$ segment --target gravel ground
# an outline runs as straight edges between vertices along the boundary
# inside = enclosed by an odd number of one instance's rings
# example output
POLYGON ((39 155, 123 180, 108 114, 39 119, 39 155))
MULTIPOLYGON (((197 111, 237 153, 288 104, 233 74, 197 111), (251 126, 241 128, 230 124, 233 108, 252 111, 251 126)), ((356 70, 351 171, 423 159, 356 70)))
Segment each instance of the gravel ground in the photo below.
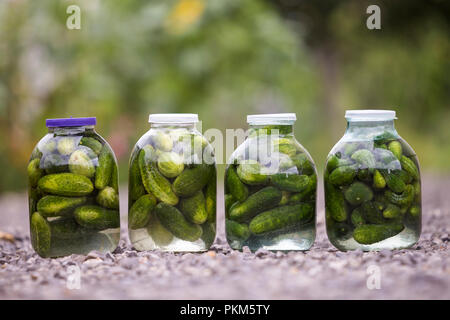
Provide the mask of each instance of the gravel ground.
MULTIPOLYGON (((0 243, 0 299, 450 299, 449 223, 450 219, 450 178, 427 175, 424 179, 424 202, 423 230, 420 242, 410 250, 388 251, 363 253, 359 251, 344 253, 333 248, 326 238, 323 207, 319 205, 318 216, 318 236, 312 249, 306 252, 292 252, 286 253, 262 251, 251 253, 247 250, 240 252, 231 250, 225 242, 223 227, 219 227, 219 235, 212 249, 208 252, 200 254, 175 254, 159 252, 138 252, 132 249, 126 237, 126 227, 122 230, 122 238, 119 248, 112 254, 105 255, 93 252, 87 256, 76 255, 55 259, 42 259, 34 253, 29 242, 27 202, 25 194, 4 194, 0 199, 0 243), (81 271, 81 289, 68 289, 67 282, 70 266, 78 265, 81 271), (380 289, 368 289, 368 268, 371 264, 380 268, 380 289)), ((122 190, 122 213, 126 212, 126 190, 122 190)), ((319 203, 323 203, 321 189, 319 203)), ((219 219, 223 219, 223 212, 219 212, 219 219)), ((219 199, 219 208, 223 203, 223 199, 219 199)), ((122 219, 124 228, 126 220, 122 219)))

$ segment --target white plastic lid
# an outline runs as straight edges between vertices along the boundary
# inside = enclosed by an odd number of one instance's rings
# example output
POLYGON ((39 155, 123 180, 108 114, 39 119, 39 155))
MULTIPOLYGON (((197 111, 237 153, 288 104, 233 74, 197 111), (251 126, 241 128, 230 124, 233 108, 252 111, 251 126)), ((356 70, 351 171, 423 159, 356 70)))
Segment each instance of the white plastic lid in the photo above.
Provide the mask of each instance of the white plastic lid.
POLYGON ((197 123, 198 121, 198 114, 184 113, 169 113, 165 114, 150 114, 149 117, 149 123, 197 123))
POLYGON ((345 118, 348 120, 355 121, 375 121, 392 120, 397 119, 396 116, 396 112, 392 110, 347 110, 345 114, 345 118))
POLYGON ((247 118, 247 123, 251 125, 255 125, 276 124, 287 124, 285 125, 293 124, 296 120, 296 114, 294 113, 280 113, 276 114, 264 114, 248 115, 247 118))

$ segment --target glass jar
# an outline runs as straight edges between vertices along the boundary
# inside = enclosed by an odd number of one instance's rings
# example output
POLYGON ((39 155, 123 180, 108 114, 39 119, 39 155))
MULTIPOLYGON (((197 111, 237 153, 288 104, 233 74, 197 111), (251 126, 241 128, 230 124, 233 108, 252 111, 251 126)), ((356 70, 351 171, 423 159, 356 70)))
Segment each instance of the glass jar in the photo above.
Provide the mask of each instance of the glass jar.
POLYGON ((117 247, 120 235, 120 224, 118 182, 118 170, 115 156, 112 150, 105 140, 95 132, 96 118, 69 118, 65 119, 47 119, 48 134, 41 139, 33 151, 27 170, 29 183, 29 197, 30 231, 32 245, 35 251, 42 257, 55 257, 73 254, 86 254, 93 250, 104 252, 112 251, 117 247))
POLYGON ((327 234, 332 244, 341 251, 360 249, 366 251, 388 249, 397 249, 410 247, 418 241, 421 230, 421 184, 419 166, 415 152, 398 134, 394 126, 395 111, 381 110, 354 110, 346 112, 347 129, 343 137, 333 148, 329 154, 324 175, 327 234))
POLYGON ((129 205, 128 226, 131 243, 138 250, 153 250, 157 249, 174 252, 196 252, 208 250, 214 241, 216 233, 216 180, 217 176, 213 148, 197 129, 198 115, 194 114, 173 114, 152 114, 149 118, 151 129, 139 139, 132 152, 129 173, 129 205))
POLYGON ((247 139, 234 151, 229 160, 226 171, 225 186, 226 231, 228 242, 232 248, 240 250, 244 246, 248 246, 253 252, 260 248, 270 250, 308 250, 312 245, 315 238, 316 194, 317 176, 314 163, 310 155, 300 143, 295 139, 293 127, 296 117, 293 113, 280 114, 250 115, 246 119, 250 126, 247 139))

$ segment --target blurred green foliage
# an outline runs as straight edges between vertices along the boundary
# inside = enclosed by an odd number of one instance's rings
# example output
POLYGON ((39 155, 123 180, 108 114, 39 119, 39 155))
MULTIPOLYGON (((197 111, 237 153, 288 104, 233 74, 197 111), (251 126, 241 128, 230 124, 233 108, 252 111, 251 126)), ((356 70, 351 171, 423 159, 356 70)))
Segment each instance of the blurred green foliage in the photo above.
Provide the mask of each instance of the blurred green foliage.
POLYGON ((400 134, 415 148, 424 169, 450 171, 447 159, 450 155, 449 105, 450 85, 450 52, 448 14, 444 2, 421 7, 417 1, 402 1, 396 6, 379 0, 382 12, 382 30, 368 30, 365 25, 367 1, 217 0, 81 0, 65 1, 43 0, 0 1, 0 166, 3 170, 0 186, 0 192, 25 188, 25 167, 33 147, 46 131, 44 119, 71 116, 98 116, 97 131, 109 141, 121 162, 121 179, 126 182, 128 158, 134 143, 148 128, 147 118, 149 113, 168 112, 198 112, 204 128, 246 128, 245 115, 254 113, 297 112, 296 137, 311 153, 319 168, 323 167, 326 155, 345 130, 344 110, 348 108, 394 108, 398 115, 397 126, 400 134), (77 4, 82 11, 81 30, 66 29, 67 5, 77 4))

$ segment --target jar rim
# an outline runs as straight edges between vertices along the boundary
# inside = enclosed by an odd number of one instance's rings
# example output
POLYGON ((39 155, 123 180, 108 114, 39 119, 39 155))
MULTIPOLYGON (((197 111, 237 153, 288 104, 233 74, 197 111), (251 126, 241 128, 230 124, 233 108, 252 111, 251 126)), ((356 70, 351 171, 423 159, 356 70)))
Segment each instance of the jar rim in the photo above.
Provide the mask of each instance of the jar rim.
POLYGON ((397 119, 395 110, 390 110, 368 109, 362 109, 360 110, 346 110, 345 118, 350 121, 382 121, 393 120, 397 119))
POLYGON ((198 114, 186 113, 162 113, 158 114, 150 114, 149 117, 149 123, 171 123, 176 124, 176 123, 180 124, 185 123, 196 123, 199 121, 198 118, 198 114))
POLYGON ((64 118, 46 119, 46 125, 48 128, 61 127, 72 127, 91 126, 95 126, 97 123, 96 117, 85 117, 75 118, 71 117, 69 118, 64 118))
POLYGON ((261 125, 270 124, 291 125, 297 120, 296 115, 295 113, 279 113, 275 114, 260 114, 248 115, 247 118, 247 123, 251 125, 261 125))

